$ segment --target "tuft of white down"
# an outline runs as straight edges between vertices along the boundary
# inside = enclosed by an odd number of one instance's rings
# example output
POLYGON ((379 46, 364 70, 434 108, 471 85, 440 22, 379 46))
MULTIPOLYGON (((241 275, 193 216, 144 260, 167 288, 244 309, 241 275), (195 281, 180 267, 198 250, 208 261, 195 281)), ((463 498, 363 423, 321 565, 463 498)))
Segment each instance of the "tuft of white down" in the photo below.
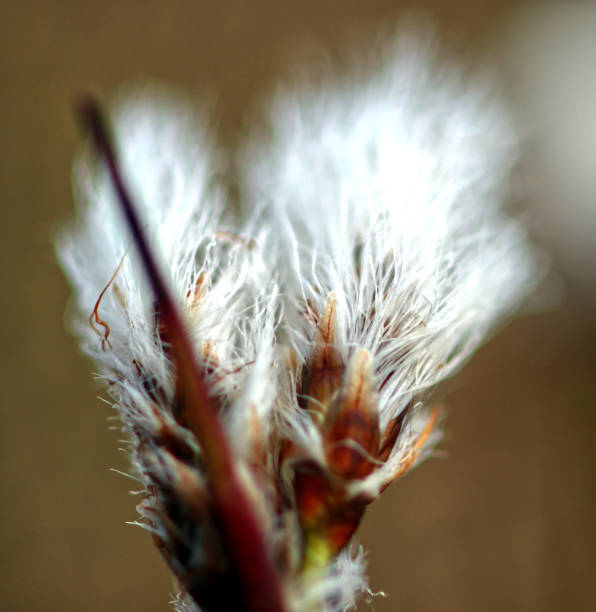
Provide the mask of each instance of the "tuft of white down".
POLYGON ((301 81, 292 91, 280 90, 269 114, 267 137, 250 145, 244 158, 245 190, 253 202, 267 202, 276 232, 276 247, 283 256, 282 288, 289 334, 302 363, 306 361, 316 324, 303 315, 306 302, 320 313, 331 290, 337 297, 338 343, 347 364, 351 354, 365 347, 375 358, 382 428, 413 400, 459 368, 497 323, 514 309, 540 276, 523 226, 503 211, 508 176, 516 157, 516 142, 511 124, 496 94, 484 83, 470 82, 454 69, 438 64, 431 44, 405 36, 389 44, 369 65, 374 67, 355 78, 324 79, 324 87, 301 81))
MULTIPOLYGON (((276 388, 271 366, 276 320, 278 316, 276 283, 261 255, 266 230, 257 229, 253 217, 241 226, 224 210, 225 202, 217 178, 224 168, 206 124, 184 103, 161 93, 128 98, 114 109, 111 117, 115 142, 125 180, 133 196, 154 254, 187 322, 198 356, 214 367, 211 384, 237 408, 229 413, 229 426, 235 434, 249 417, 239 404, 254 406, 266 432, 276 388), (261 382, 255 390, 255 376, 261 382)), ((171 397, 173 390, 172 366, 157 336, 153 294, 121 214, 111 181, 101 161, 94 159, 85 148, 75 165, 74 182, 79 218, 57 240, 57 255, 75 290, 76 310, 74 325, 84 351, 101 367, 101 375, 111 383, 126 421, 136 426, 152 421, 146 389, 147 377, 156 379, 150 385, 161 388, 171 397), (97 323, 95 332, 88 321, 101 292, 114 274, 114 280, 99 304, 98 315, 110 326, 109 338, 101 338, 105 330, 97 323)), ((243 438, 232 435, 238 450, 241 455, 243 438)))

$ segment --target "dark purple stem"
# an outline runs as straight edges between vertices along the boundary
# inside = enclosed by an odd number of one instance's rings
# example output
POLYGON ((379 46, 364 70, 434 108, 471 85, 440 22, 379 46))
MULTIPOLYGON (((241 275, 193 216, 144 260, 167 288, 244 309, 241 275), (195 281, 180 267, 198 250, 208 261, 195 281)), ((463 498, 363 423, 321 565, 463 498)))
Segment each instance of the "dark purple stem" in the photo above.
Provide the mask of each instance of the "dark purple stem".
POLYGON ((115 191, 152 286, 169 343, 182 396, 182 411, 180 417, 182 424, 193 432, 201 445, 214 512, 232 568, 232 572, 239 577, 243 590, 244 610, 255 612, 285 612, 286 608, 279 574, 270 556, 266 540, 249 497, 237 474, 231 449, 207 386, 202 368, 195 355, 180 315, 163 279, 143 233, 137 212, 125 184, 99 106, 92 97, 85 97, 77 106, 77 113, 85 129, 91 133, 95 147, 106 162, 115 191))

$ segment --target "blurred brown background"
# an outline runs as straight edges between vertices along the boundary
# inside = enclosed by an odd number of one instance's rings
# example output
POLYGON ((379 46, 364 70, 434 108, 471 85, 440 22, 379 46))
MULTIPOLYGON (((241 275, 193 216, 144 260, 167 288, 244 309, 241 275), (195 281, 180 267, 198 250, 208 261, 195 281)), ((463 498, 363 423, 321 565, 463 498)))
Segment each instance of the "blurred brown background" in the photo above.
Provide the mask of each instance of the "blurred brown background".
POLYGON ((372 589, 385 591, 372 605, 377 610, 595 610, 596 190, 589 190, 596 169, 596 154, 579 192, 572 172, 558 182, 558 159, 585 162, 596 150, 596 94, 593 83, 581 88, 594 72, 581 47, 576 50, 588 68, 576 78, 577 92, 567 82, 571 68, 579 63, 564 54, 576 44, 575 28, 589 39, 596 30, 594 3, 539 3, 535 6, 510 1, 439 0, 413 3, 386 0, 200 0, 2 2, 0 39, 0 181, 4 221, 1 223, 0 610, 166 611, 172 586, 166 568, 144 532, 123 523, 135 519, 135 498, 126 494, 135 484, 107 470, 110 467, 125 469, 127 462, 117 451, 119 432, 107 431, 108 408, 94 397, 101 391, 91 380, 91 366, 80 355, 62 323, 69 291, 52 255, 51 235, 73 212, 68 173, 79 137, 71 114, 71 100, 76 93, 90 89, 106 99, 123 85, 157 80, 199 97, 216 91, 222 141, 233 144, 248 114, 294 60, 294 48, 309 39, 340 58, 364 48, 378 27, 389 27, 409 6, 426 7, 455 53, 502 69, 506 86, 522 117, 527 118, 529 150, 524 166, 531 180, 524 193, 537 237, 551 250, 554 267, 566 287, 560 306, 516 321, 481 350, 449 388, 450 407, 443 444, 447 459, 433 459, 395 485, 369 511, 359 538, 367 549, 372 589), (573 117, 576 135, 558 157, 554 124, 564 139, 573 117), (572 44, 556 43, 557 33, 564 27, 572 44), (586 95, 578 118, 576 100, 586 95))

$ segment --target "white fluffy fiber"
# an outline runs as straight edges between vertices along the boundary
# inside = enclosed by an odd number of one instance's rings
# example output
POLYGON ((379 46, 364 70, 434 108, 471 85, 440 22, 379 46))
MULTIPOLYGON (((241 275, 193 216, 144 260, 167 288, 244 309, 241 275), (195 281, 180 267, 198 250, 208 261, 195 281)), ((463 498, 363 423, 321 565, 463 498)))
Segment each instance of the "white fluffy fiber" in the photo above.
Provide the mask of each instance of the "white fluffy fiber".
MULTIPOLYGON (((123 171, 138 207, 148 237, 185 316, 199 356, 205 351, 220 364, 213 379, 233 399, 241 378, 243 391, 262 410, 271 407, 275 385, 262 385, 255 391, 253 371, 257 372, 261 381, 272 377, 262 362, 270 366, 276 316, 276 287, 258 248, 252 248, 245 239, 247 233, 256 244, 264 239, 264 231, 249 223, 240 228, 225 216, 222 190, 214 179, 223 167, 205 122, 178 100, 154 93, 150 96, 137 95, 114 109, 112 121, 123 171)), ((101 366, 105 377, 121 386, 125 394, 144 393, 139 368, 155 377, 159 387, 172 392, 170 365, 156 340, 153 296, 125 226, 107 172, 85 153, 80 157, 74 171, 75 191, 79 206, 79 221, 60 236, 57 247, 59 259, 74 287, 78 314, 74 322, 84 350, 101 366), (87 322, 100 293, 121 263, 121 268, 99 305, 98 313, 110 326, 110 335, 104 342, 87 322)), ((244 415, 241 411, 236 414, 240 423, 230 424, 240 430, 244 415)), ((143 405, 137 397, 136 409, 143 405)))
POLYGON ((508 175, 517 156, 514 132, 495 92, 483 84, 470 83, 455 69, 438 65, 431 43, 404 36, 388 44, 372 69, 354 78, 327 79, 317 88, 305 82, 279 92, 270 112, 268 138, 247 148, 244 180, 253 202, 268 201, 277 230, 272 251, 279 252, 283 264, 282 291, 286 298, 286 321, 291 328, 294 345, 305 360, 313 329, 299 312, 306 300, 321 309, 330 290, 337 295, 339 343, 346 359, 362 346, 374 354, 379 381, 391 375, 381 394, 382 425, 403 408, 413 397, 456 371, 502 317, 510 312, 535 284, 534 258, 522 225, 502 212, 508 175), (397 332, 388 340, 387 328, 397 332))

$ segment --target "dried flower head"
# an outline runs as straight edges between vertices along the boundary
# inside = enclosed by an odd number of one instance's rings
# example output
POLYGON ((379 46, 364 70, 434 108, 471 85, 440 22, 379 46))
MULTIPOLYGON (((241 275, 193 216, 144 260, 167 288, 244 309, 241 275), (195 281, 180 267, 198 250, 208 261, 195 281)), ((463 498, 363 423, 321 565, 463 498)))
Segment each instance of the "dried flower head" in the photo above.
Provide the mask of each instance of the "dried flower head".
POLYGON ((512 132, 498 105, 482 87, 466 84, 454 72, 435 71, 431 53, 405 39, 395 43, 375 71, 357 82, 330 82, 319 91, 309 88, 276 97, 268 136, 247 146, 241 170, 244 216, 232 214, 214 178, 223 168, 205 122, 172 100, 134 99, 113 111, 115 151, 96 106, 88 101, 80 112, 104 161, 83 154, 74 171, 80 220, 59 239, 58 256, 76 292, 76 329, 84 349, 98 365, 128 432, 134 469, 145 488, 139 524, 148 530, 180 583, 177 610, 345 610, 367 589, 362 552, 349 547, 367 505, 392 482, 428 455, 438 437, 438 408, 428 407, 429 394, 437 383, 456 372, 498 321, 511 312, 533 285, 534 259, 522 226, 502 211, 506 178, 514 157, 512 132))

